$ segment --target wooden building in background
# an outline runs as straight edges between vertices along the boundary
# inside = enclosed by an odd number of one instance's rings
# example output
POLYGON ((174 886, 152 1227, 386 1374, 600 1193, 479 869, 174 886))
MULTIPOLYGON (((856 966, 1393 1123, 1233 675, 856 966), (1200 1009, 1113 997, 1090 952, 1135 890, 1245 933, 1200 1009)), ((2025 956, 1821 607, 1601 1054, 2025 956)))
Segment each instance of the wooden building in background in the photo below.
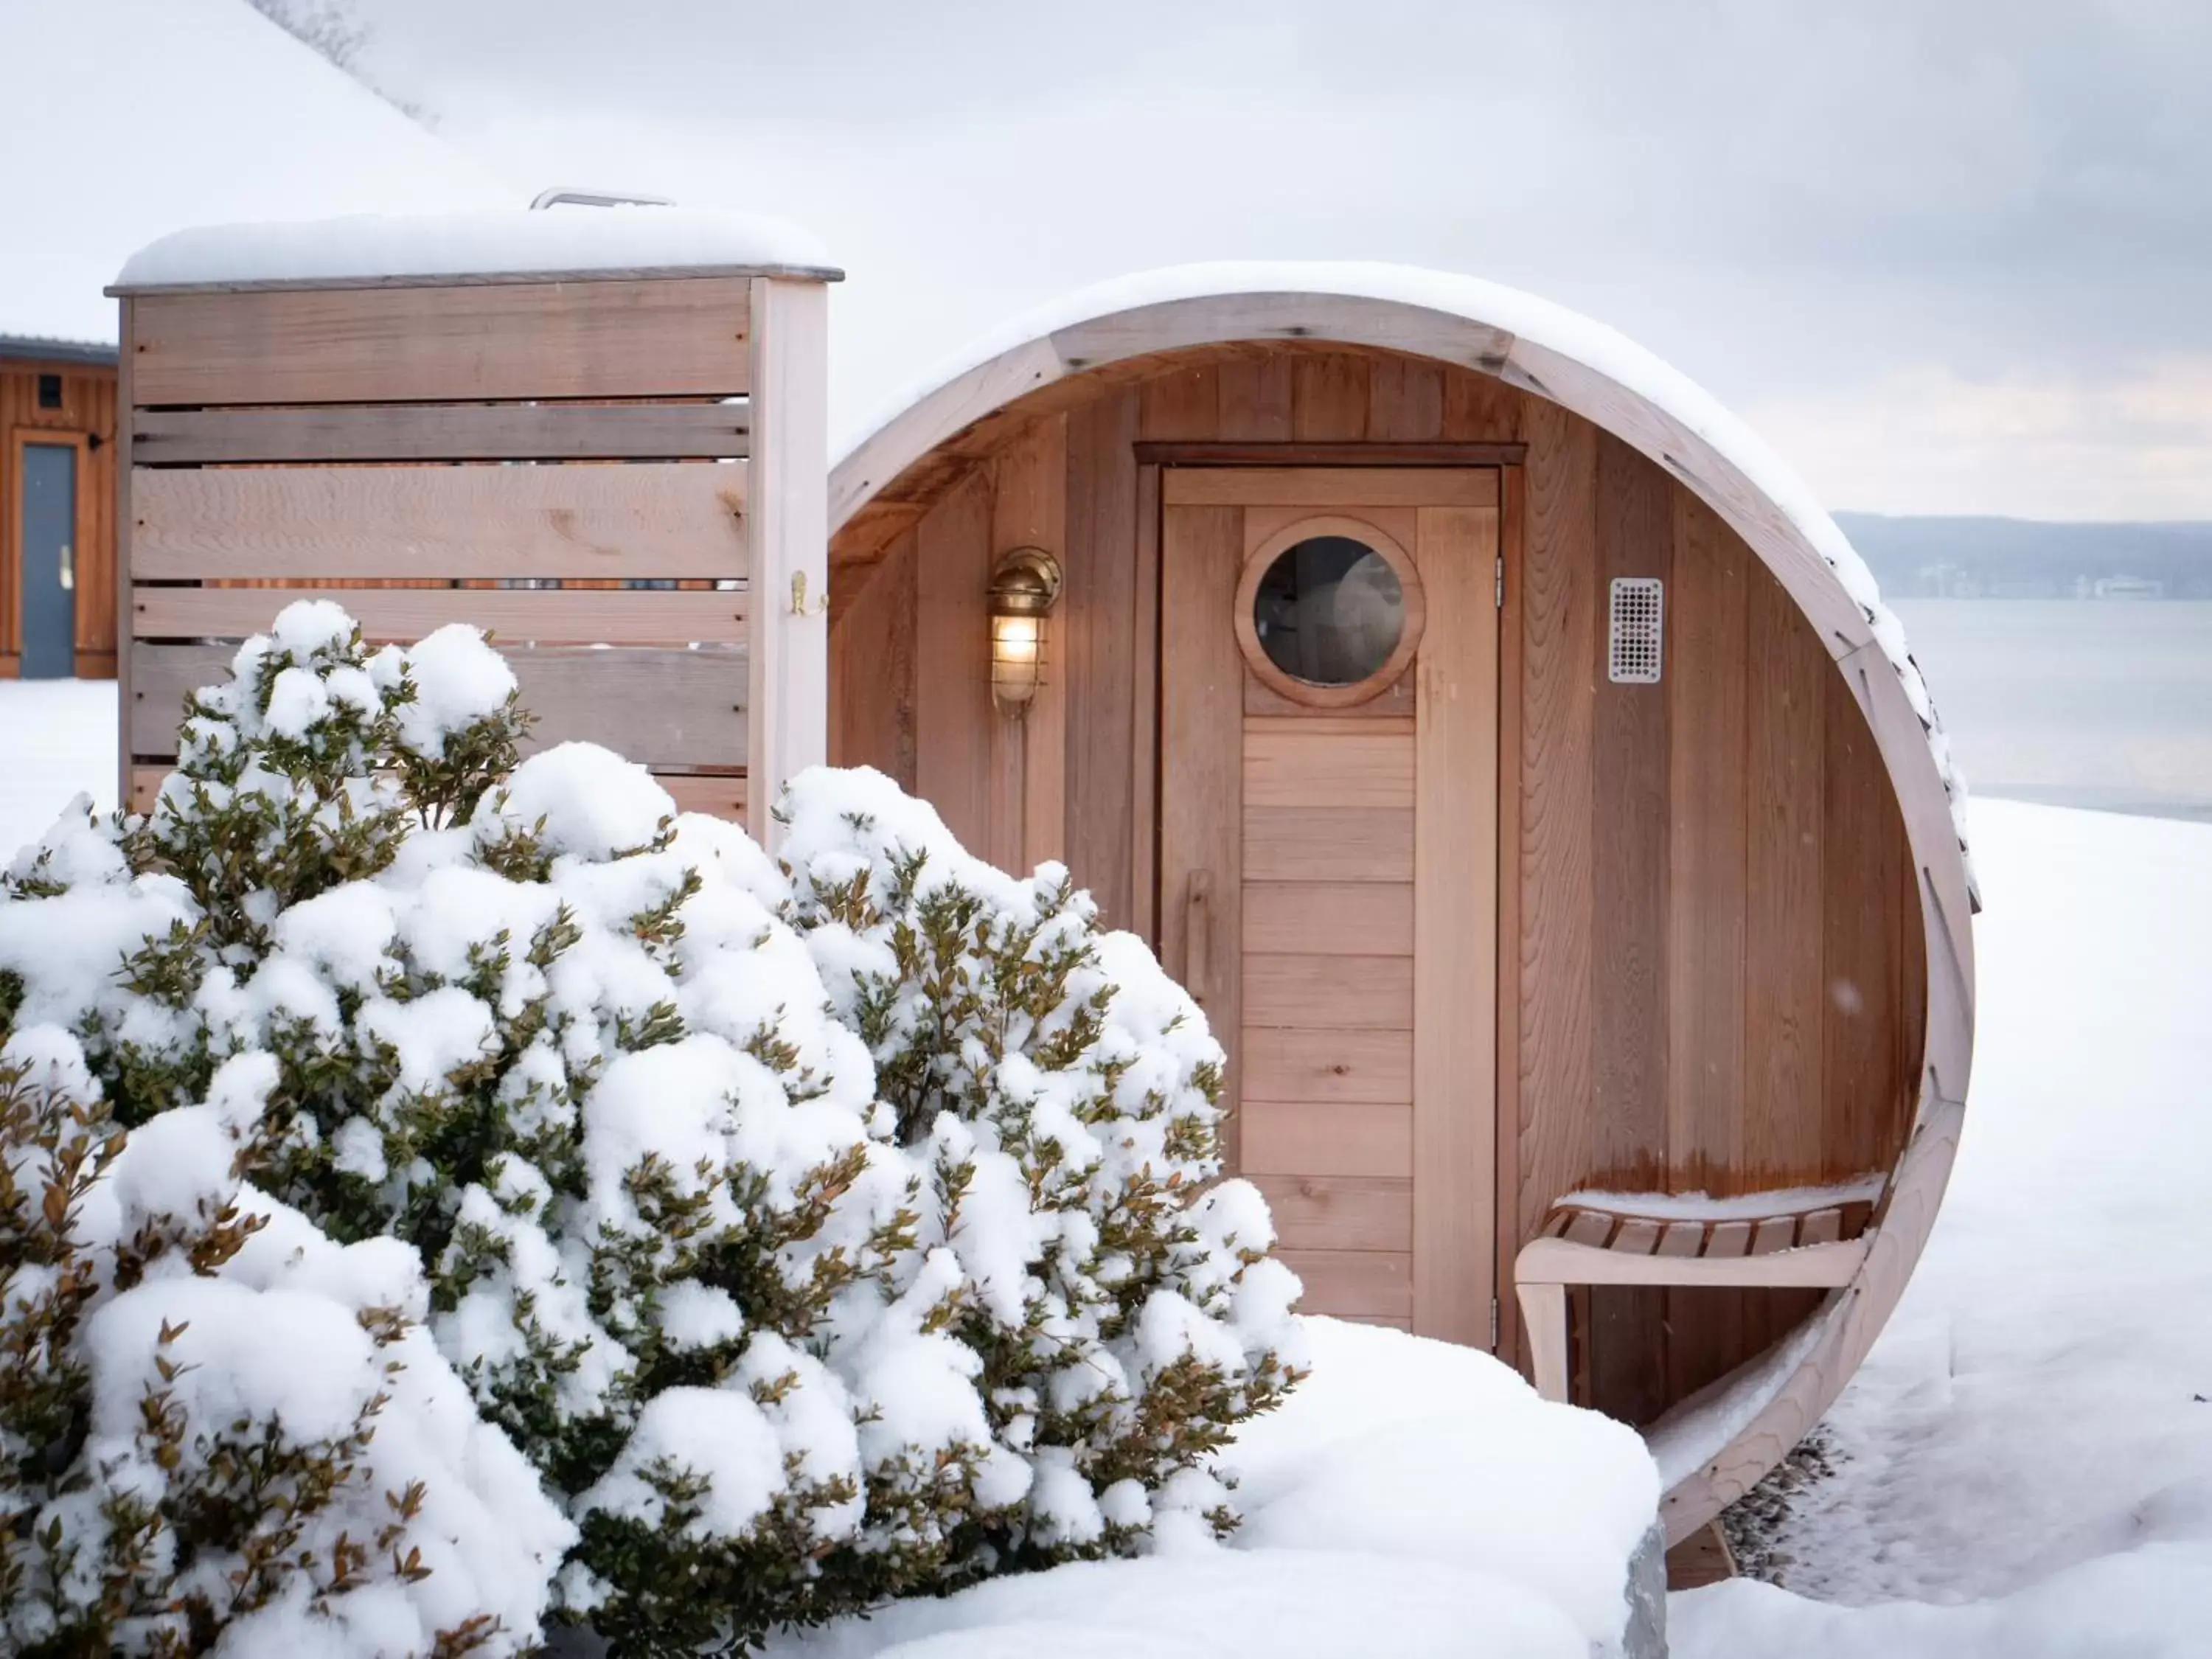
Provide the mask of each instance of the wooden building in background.
POLYGON ((114 451, 117 373, 115 348, 0 335, 0 678, 113 678, 116 672, 115 613, 114 451))

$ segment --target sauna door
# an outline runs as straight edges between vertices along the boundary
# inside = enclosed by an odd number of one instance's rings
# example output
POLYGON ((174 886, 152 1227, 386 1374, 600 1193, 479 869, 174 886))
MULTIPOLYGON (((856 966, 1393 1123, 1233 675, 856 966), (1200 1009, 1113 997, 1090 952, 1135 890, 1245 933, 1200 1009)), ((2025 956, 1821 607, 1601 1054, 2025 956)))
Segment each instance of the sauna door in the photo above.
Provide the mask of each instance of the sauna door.
POLYGON ((1498 472, 1487 469, 1285 468, 1164 468, 1161 478, 1160 929, 1163 959, 1189 986, 1229 1053, 1230 1161, 1269 1196, 1287 1261, 1305 1279, 1307 1310, 1407 1326, 1418 1333, 1488 1348, 1494 1326, 1498 472))

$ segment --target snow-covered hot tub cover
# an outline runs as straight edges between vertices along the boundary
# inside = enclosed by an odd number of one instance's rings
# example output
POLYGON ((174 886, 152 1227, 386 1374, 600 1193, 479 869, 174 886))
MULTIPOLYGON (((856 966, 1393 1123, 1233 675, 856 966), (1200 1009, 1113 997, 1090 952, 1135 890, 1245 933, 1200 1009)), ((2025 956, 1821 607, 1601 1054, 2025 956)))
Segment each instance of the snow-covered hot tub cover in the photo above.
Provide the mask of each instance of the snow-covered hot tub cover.
POLYGON ((1866 565, 1796 472, 1698 385, 1611 328, 1521 290, 1459 275, 1370 263, 1223 263, 1164 269, 1087 289, 1012 320, 899 392, 834 446, 830 520, 833 535, 901 475, 967 428, 1044 388, 1150 356, 1237 342, 1294 341, 1397 351, 1475 369, 1565 407, 1626 441, 1673 474, 1747 542, 1814 627, 1863 713, 1893 787, 1916 866, 1927 956, 1926 1048, 1911 1140, 1893 1172, 1864 1265, 1787 1343, 1674 1408, 1652 1432, 1667 1465, 1663 1511, 1670 1536, 1682 1537, 1762 1477, 1815 1422, 1867 1352, 1896 1302, 1925 1242, 1948 1176, 1963 1114, 1974 1023, 1972 912, 1979 908, 1964 835, 1964 788, 1923 675, 1866 565))

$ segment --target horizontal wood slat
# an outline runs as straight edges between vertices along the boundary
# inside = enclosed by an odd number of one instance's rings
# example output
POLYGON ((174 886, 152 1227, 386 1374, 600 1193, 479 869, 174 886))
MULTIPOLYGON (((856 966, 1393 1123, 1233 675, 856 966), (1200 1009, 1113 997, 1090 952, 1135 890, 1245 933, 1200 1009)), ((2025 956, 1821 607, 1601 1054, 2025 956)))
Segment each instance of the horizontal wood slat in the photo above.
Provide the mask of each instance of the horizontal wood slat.
POLYGON ((1410 880, 1401 884, 1248 882, 1243 888, 1242 942, 1246 951, 1323 954, 1339 957, 1411 957, 1413 932, 1413 891, 1410 880))
POLYGON ((1173 467, 1163 471, 1163 501, 1168 506, 1258 504, 1273 507, 1330 507, 1354 513, 1360 507, 1495 507, 1499 500, 1498 473, 1492 469, 1401 468, 1372 467, 1358 469, 1251 467, 1173 467))
POLYGON ((1259 882, 1322 878, 1341 883, 1408 883, 1413 877, 1414 815, 1411 810, 1298 806, 1249 808, 1244 815, 1243 871, 1248 878, 1259 882))
POLYGON ((1413 1260, 1407 1252, 1370 1250, 1304 1250, 1279 1251, 1279 1258, 1299 1276, 1305 1291, 1297 1309, 1307 1315, 1364 1319, 1373 1322, 1404 1323, 1411 1319, 1413 1260))
POLYGON ((1320 1030, 1247 1027, 1243 1031, 1238 1057, 1240 1095, 1251 1099, 1355 1103, 1404 1103, 1413 1100, 1412 1042, 1408 1034, 1396 1031, 1320 1030))
POLYGON ((750 412, 749 404, 410 404, 140 410, 134 414, 132 460, 140 466, 212 463, 240 463, 628 459, 742 458, 749 453, 750 412))
MULTIPOLYGON (((655 778, 670 794, 679 811, 703 812, 735 822, 743 822, 746 779, 741 775, 657 774, 655 778)), ((173 769, 163 765, 134 766, 131 769, 130 810, 142 813, 149 811, 162 783, 173 769)))
POLYGON ((743 824, 746 803, 746 778, 740 775, 710 775, 655 773, 656 781, 669 793, 680 811, 701 812, 743 824))
POLYGON ((132 574, 140 580, 249 578, 734 578, 746 574, 743 529, 746 465, 671 463, 618 466, 424 466, 179 470, 132 469, 132 574))
MULTIPOLYGON (((1244 803, 1248 808, 1304 806, 1395 808, 1411 813, 1413 805, 1414 740, 1412 732, 1385 732, 1374 735, 1299 732, 1293 723, 1267 721, 1265 729, 1253 729, 1260 722, 1248 722, 1243 747, 1244 803)), ((1355 727, 1366 722, 1346 722, 1355 727)))
POLYGON ((1281 1246, 1287 1249, 1410 1251, 1412 1240, 1412 1182, 1401 1178, 1259 1175, 1251 1178, 1268 1201, 1281 1246))
POLYGON ((1243 959, 1243 1017, 1247 1025, 1411 1030, 1413 1021, 1413 974, 1411 957, 1366 957, 1352 960, 1322 954, 1253 954, 1243 959))
POLYGON ((742 643, 747 596, 743 591, 552 590, 360 587, 305 588, 141 586, 132 592, 133 637, 173 640, 241 639, 268 629, 276 613, 294 600, 327 600, 342 605, 361 626, 364 639, 372 643, 411 642, 447 623, 463 622, 483 628, 503 645, 538 643, 677 646, 690 643, 742 643))
POLYGON ((419 288, 150 295, 135 300, 131 396, 138 406, 716 395, 747 391, 750 283, 743 277, 419 288))
MULTIPOLYGON (((745 761, 746 655, 742 648, 705 651, 547 647, 507 651, 524 706, 537 716, 526 750, 570 739, 599 742, 650 767, 741 767, 745 761)), ((223 679, 235 652, 230 646, 137 645, 131 651, 130 730, 132 756, 150 758, 171 757, 186 693, 223 679)))
POLYGON ((1240 1134, 1239 1173, 1252 1174, 1409 1176, 1413 1174, 1412 1108, 1409 1104, 1360 1104, 1349 1107, 1330 1103, 1260 1101, 1248 1097, 1239 1103, 1240 1134))

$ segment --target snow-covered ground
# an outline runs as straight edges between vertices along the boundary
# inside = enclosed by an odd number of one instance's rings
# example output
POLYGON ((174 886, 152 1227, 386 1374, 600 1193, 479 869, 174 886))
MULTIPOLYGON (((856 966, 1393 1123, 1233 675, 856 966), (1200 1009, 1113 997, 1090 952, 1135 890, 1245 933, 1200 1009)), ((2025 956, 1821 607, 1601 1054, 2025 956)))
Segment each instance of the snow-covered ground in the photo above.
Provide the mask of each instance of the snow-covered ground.
POLYGON ((1806 1598, 1741 1581, 1672 1598, 1674 1651, 1683 1659, 1787 1652, 1800 1659, 2025 1659, 2212 1652, 2212 825, 1984 800, 1971 809, 1987 910, 1976 926, 1981 1000, 1975 1073, 1960 1158, 1939 1224, 1897 1315, 1828 1419, 1841 1466, 1800 1499, 1779 1542, 1793 1560, 1783 1577, 1806 1598))
MULTIPOLYGON (((1987 800, 1971 809, 1988 911, 1978 924, 1982 1018, 1967 1131, 1949 1199, 1905 1303, 1829 1419, 1840 1467, 1801 1501, 1779 1540, 1792 1591, 1741 1581, 1671 1600, 1677 1659, 1790 1652, 1798 1659, 2010 1659, 2202 1654, 2212 1641, 2212 826, 1987 800)), ((1223 1653, 1194 1614, 1230 1612, 1273 1633, 1273 1655, 1389 1645, 1413 1654, 1425 1617, 1463 1640, 1468 1598, 1502 1577, 1520 1583, 1483 1603, 1531 1622, 1523 1653, 1550 1651, 1559 1610, 1589 1592, 1561 1580, 1534 1601, 1519 1600, 1559 1526, 1511 1503, 1518 1529, 1387 1543, 1394 1481, 1410 1480, 1401 1426, 1331 1407, 1317 1390, 1307 1412, 1253 1433, 1249 1550, 1187 1560, 1106 1565, 988 1587, 799 1644, 811 1659, 884 1652, 977 1659, 1012 1652, 1223 1653), (1387 1547, 1389 1565, 1355 1559, 1387 1547)), ((77 788, 112 794, 113 688, 101 684, 0 683, 0 846, 33 837, 77 788)), ((1338 1358, 1350 1396, 1374 1400, 1409 1364, 1399 1354, 1346 1346, 1338 1358)), ((1494 1409, 1476 1378, 1458 1382, 1470 1420, 1494 1409)), ((1426 1503, 1400 1506, 1400 1519, 1439 1513, 1426 1503)))

